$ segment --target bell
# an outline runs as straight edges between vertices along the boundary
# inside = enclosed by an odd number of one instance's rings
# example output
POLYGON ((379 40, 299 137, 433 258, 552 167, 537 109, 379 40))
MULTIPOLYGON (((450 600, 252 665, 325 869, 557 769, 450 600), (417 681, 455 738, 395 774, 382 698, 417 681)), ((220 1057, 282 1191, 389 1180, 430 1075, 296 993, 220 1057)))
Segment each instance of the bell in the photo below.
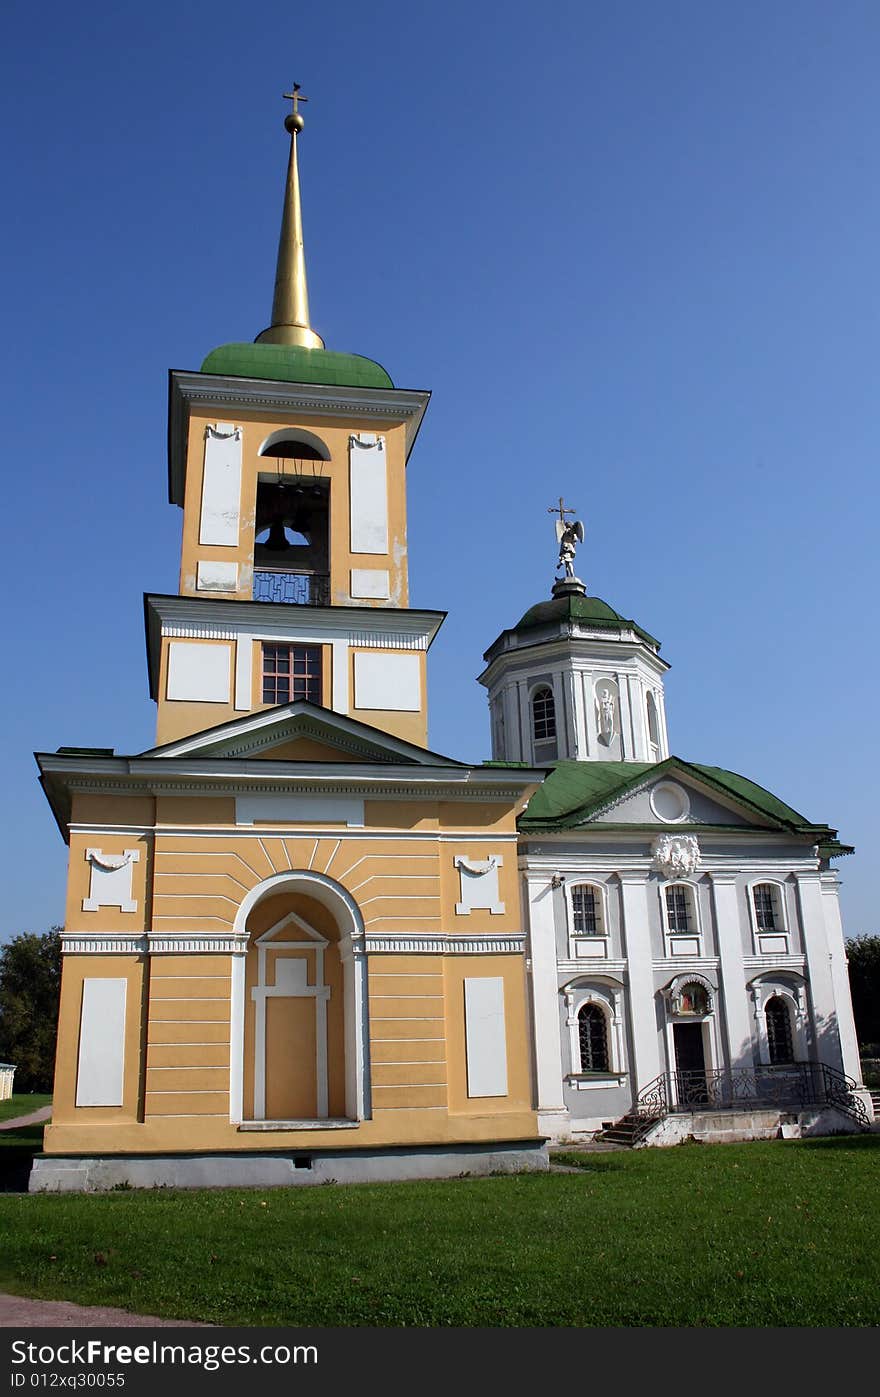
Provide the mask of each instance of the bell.
POLYGON ((288 550, 291 546, 287 540, 283 518, 277 517, 271 523, 266 541, 263 546, 268 550, 275 552, 282 552, 288 550))

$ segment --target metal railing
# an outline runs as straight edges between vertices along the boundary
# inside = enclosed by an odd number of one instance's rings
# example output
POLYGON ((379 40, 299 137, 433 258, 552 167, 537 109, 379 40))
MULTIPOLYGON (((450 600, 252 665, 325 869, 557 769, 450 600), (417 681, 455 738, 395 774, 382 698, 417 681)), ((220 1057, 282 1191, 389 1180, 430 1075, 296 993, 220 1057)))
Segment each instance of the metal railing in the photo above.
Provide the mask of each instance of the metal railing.
POLYGON ((252 600, 304 606, 325 606, 330 604, 329 574, 287 570, 279 568, 265 568, 257 566, 254 570, 252 600))
POLYGON ((661 1074, 641 1091, 626 1119, 636 1124, 639 1139, 659 1120, 670 1114, 688 1112, 768 1108, 797 1110, 809 1107, 833 1106, 866 1129, 869 1121, 865 1105, 856 1093, 856 1083, 841 1072, 823 1063, 801 1063, 792 1065, 698 1071, 679 1071, 661 1074))

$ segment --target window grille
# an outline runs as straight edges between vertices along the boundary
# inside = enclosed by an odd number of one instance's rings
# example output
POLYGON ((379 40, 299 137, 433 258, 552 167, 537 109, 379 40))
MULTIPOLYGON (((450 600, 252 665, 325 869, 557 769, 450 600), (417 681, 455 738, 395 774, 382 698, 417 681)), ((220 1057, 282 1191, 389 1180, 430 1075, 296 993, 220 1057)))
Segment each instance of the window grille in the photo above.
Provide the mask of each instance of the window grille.
POLYGON ((572 887, 571 895, 573 918, 573 929, 575 933, 596 935, 601 932, 599 898, 595 889, 589 886, 581 886, 572 887))
POLYGON ((753 894, 756 922, 759 931, 768 932, 780 930, 777 914, 777 904, 776 889, 770 884, 754 886, 753 894))
POLYGON ((781 1065, 793 1063, 794 1057, 790 1014, 786 1002, 777 995, 769 999, 765 1007, 765 1013, 770 1065, 781 1065))
POLYGON ((581 1008, 578 1014, 580 1057, 580 1072, 608 1072, 610 1068, 606 1016, 597 1005, 588 1003, 581 1008))
POLYGON ((681 885, 674 885, 666 888, 666 904, 668 929, 670 933, 687 932, 692 930, 690 890, 681 885))

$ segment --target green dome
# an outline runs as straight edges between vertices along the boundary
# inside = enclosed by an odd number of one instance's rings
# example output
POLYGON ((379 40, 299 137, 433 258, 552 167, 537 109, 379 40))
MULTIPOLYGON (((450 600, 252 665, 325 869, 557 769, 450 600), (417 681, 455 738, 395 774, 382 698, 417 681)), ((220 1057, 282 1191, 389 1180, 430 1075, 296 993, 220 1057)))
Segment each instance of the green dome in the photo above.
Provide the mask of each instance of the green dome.
POLYGON ((220 375, 300 383, 308 383, 342 387, 393 388, 392 379, 379 364, 361 356, 313 348, 265 343, 230 343, 212 350, 202 363, 201 372, 220 375))
POLYGON ((611 628, 630 627, 653 645, 658 645, 656 639, 630 619, 623 617, 602 599, 578 594, 569 594, 536 604, 529 609, 512 630, 518 632, 542 626, 556 624, 570 620, 581 621, 598 628, 611 628))

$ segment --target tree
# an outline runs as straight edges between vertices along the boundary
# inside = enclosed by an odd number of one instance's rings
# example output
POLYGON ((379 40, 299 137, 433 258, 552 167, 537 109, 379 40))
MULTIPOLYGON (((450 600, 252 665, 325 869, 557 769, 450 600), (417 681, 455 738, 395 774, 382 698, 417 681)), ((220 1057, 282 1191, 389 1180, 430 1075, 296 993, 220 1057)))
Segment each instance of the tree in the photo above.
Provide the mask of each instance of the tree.
POLYGON ((16 1065, 15 1089, 24 1092, 52 1092, 61 974, 61 927, 54 927, 44 934, 25 933, 13 938, 0 949, 0 1060, 16 1065))
MULTIPOLYGON (((880 1045, 880 935, 863 935, 846 942, 850 983, 857 1034, 860 1045, 880 1045)), ((875 1056, 873 1049, 867 1056, 875 1056)), ((880 1056, 880 1047, 875 1055, 880 1056)))

